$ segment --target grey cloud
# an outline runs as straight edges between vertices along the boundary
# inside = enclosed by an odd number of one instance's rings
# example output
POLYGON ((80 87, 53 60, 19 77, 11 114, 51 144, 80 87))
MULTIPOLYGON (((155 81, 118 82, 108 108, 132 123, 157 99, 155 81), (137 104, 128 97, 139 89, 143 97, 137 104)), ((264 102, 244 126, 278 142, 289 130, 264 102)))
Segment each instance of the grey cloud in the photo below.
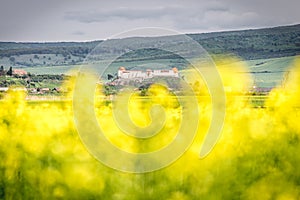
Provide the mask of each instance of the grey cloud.
POLYGON ((81 31, 76 31, 71 33, 74 35, 79 35, 80 36, 85 35, 85 32, 81 31))
POLYGON ((180 8, 174 7, 166 7, 144 8, 135 8, 121 7, 116 9, 108 10, 96 10, 78 11, 74 11, 66 12, 64 18, 68 20, 72 20, 81 22, 82 23, 103 22, 111 20, 116 19, 116 18, 129 20, 146 19, 156 19, 160 18, 164 16, 171 15, 177 12, 181 9, 180 8))
POLYGON ((262 4, 256 4, 261 9, 256 9, 256 7, 252 5, 252 7, 242 3, 233 2, 225 4, 226 1, 220 2, 215 1, 215 2, 202 8, 199 12, 192 12, 188 15, 180 15, 176 16, 176 23, 173 23, 175 27, 182 30, 188 30, 192 31, 203 30, 211 31, 220 30, 226 30, 239 29, 260 27, 264 27, 273 26, 279 23, 280 25, 280 21, 278 15, 268 14, 268 10, 264 9, 262 4), (265 12, 261 12, 262 9, 265 12))
POLYGON ((266 27, 300 23, 300 0, 254 0, 250 1, 242 0, 163 0, 152 0, 148 1, 134 0, 127 1, 121 0, 108 1, 100 0, 91 0, 87 1, 75 0, 70 1, 50 0, 0 0, 0 25, 2 28, 0 35, 0 40, 5 41, 40 41, 85 40, 104 39, 114 34, 130 29, 148 26, 175 29, 180 32, 201 32, 266 27))
POLYGON ((246 27, 255 25, 259 19, 259 15, 257 13, 253 12, 235 13, 227 11, 222 11, 224 12, 207 12, 203 20, 203 23, 209 27, 210 26, 218 25, 221 28, 227 28, 246 27))
POLYGON ((201 7, 204 9, 202 10, 209 11, 229 11, 229 6, 220 1, 212 1, 206 4, 204 4, 204 6, 200 6, 201 9, 201 7))

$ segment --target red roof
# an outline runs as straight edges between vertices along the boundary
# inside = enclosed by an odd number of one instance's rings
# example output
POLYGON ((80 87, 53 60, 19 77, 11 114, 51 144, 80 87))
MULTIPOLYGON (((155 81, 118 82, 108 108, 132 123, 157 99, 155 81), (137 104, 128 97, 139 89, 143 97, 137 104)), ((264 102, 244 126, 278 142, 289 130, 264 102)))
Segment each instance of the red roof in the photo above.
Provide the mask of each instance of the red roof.
POLYGON ((27 72, 25 70, 19 69, 14 69, 13 72, 13 74, 22 75, 27 75, 27 72))

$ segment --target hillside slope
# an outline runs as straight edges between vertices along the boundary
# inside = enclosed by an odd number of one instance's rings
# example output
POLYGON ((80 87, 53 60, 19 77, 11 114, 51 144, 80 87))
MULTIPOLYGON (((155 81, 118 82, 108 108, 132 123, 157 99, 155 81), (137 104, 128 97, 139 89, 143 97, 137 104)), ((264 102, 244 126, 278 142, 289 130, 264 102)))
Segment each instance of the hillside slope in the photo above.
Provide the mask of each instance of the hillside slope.
MULTIPOLYGON (((273 58, 300 55, 300 24, 296 25, 288 26, 250 30, 205 33, 197 34, 187 34, 202 45, 205 50, 212 54, 221 54, 228 53, 236 55, 245 60, 273 58)), ((20 67, 45 66, 55 66, 80 64, 84 62, 84 58, 98 45, 103 41, 92 41, 90 42, 63 42, 41 43, 27 43, 5 42, 0 42, 0 65, 8 66, 10 65, 20 67)), ((169 42, 176 39, 176 36, 167 36, 165 37, 137 37, 111 40, 111 44, 116 44, 106 48, 102 53, 109 56, 119 52, 124 53, 128 52, 132 49, 138 47, 141 43, 146 44, 151 44, 169 42)), ((146 50, 142 49, 137 51, 127 54, 127 59, 136 59, 140 60, 157 59, 173 59, 177 56, 156 50, 146 50)))

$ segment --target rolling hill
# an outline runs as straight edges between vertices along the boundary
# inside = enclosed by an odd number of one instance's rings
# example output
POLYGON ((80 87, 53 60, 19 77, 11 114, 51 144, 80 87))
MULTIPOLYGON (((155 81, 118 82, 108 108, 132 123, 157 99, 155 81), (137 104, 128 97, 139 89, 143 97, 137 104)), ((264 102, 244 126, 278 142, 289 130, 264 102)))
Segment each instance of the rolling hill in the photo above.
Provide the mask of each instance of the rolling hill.
MULTIPOLYGON (((300 55, 300 24, 296 25, 259 29, 236 31, 206 33, 194 34, 187 34, 200 44, 209 54, 233 54, 240 57, 245 60, 263 59, 281 57, 300 55)), ((104 41, 93 41, 89 42, 74 42, 30 43, 0 42, 0 65, 7 66, 27 67, 42 66, 51 66, 74 65, 83 63, 86 56, 98 45, 104 41)), ((158 43, 171 42, 176 40, 176 36, 165 36, 163 37, 136 37, 120 39, 114 39, 110 44, 116 44, 107 47, 102 53, 108 56, 118 53, 127 53, 132 49, 138 47, 141 43, 152 44, 158 43)), ((148 60, 163 59, 173 59, 177 56, 156 50, 141 50, 131 52, 127 56, 128 59, 148 60)))
MULTIPOLYGON (((235 31, 204 33, 187 35, 199 43, 210 55, 214 56, 220 54, 232 54, 244 60, 249 67, 250 72, 258 86, 265 87, 273 87, 281 82, 284 73, 291 64, 295 57, 300 54, 300 24, 296 25, 259 29, 235 31)), ((10 42, 0 42, 0 65, 7 69, 10 65, 16 68, 26 68, 26 71, 37 74, 63 74, 67 73, 72 69, 78 69, 78 67, 86 62, 85 59, 97 46, 104 41, 79 42, 24 43, 10 42)), ((166 45, 173 44, 175 51, 180 48, 177 42, 178 36, 149 37, 135 37, 109 40, 109 45, 102 48, 100 53, 105 58, 109 58, 116 54, 123 54, 123 56, 119 57, 104 74, 114 74, 120 65, 124 66, 129 69, 144 67, 155 69, 156 68, 167 68, 175 66, 183 70, 187 64, 178 55, 168 52, 153 48, 130 51, 136 49, 143 45, 155 46, 155 44, 166 45)), ((184 48, 189 49, 188 45, 184 48)))

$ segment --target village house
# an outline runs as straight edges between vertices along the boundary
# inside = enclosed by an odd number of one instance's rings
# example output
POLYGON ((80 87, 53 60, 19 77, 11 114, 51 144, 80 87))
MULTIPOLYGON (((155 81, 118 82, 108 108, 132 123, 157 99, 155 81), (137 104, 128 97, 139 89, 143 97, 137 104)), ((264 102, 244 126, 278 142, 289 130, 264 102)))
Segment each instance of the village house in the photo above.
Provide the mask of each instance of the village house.
POLYGON ((21 76, 26 75, 27 75, 27 72, 25 70, 19 69, 13 69, 13 70, 12 74, 15 75, 21 76))

